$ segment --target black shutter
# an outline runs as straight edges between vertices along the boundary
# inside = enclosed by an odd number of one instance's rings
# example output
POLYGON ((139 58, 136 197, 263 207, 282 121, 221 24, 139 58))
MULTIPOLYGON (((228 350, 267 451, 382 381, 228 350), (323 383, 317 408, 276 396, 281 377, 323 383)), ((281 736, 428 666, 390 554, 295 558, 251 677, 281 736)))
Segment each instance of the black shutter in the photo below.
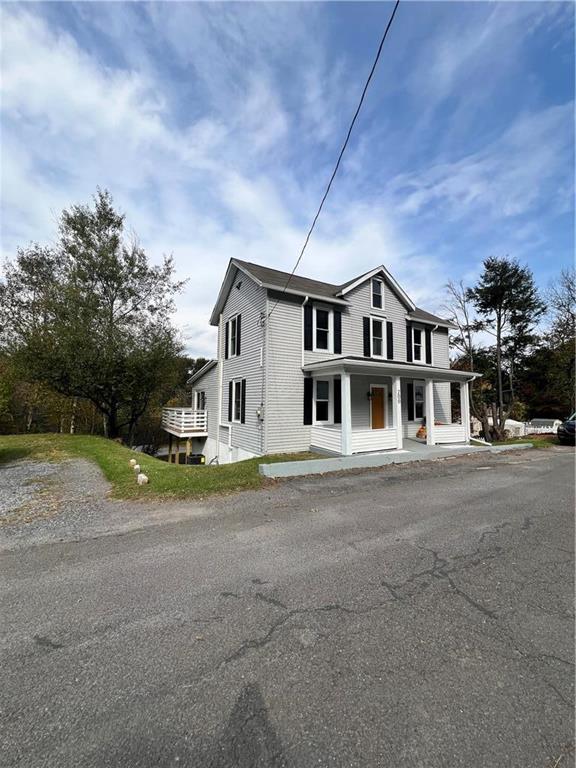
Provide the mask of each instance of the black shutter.
POLYGON ((342 315, 341 311, 335 310, 333 315, 334 323, 334 354, 341 354, 342 350, 342 315))
POLYGON ((406 358, 408 362, 413 362, 412 332, 412 327, 411 323, 406 323, 406 358))
POLYGON ((304 305, 304 349, 310 351, 313 349, 313 326, 312 315, 313 309, 312 304, 308 303, 304 305))
POLYGON ((394 360, 393 337, 393 323, 390 321, 386 321, 386 334, 387 342, 386 340, 387 348, 387 360, 394 360))
POLYGON ((231 422, 233 413, 233 382, 231 381, 229 382, 228 403, 228 421, 231 422))
POLYGON ((341 378, 335 378, 333 383, 334 401, 334 424, 341 424, 341 378))
POLYGON ((414 384, 410 381, 407 385, 407 403, 408 421, 414 421, 414 384))
POLYGON ((371 350, 370 327, 370 317, 363 317, 363 353, 365 357, 371 357, 371 350))
POLYGON ((225 339, 225 356, 224 354, 225 359, 228 359, 229 355, 229 324, 230 323, 226 322, 224 327, 225 339))
POLYGON ((242 378, 241 385, 241 416, 240 420, 243 425, 245 422, 245 416, 246 394, 246 380, 242 378))
POLYGON ((430 327, 425 329, 426 351, 426 363, 431 365, 432 361, 432 356, 431 335, 431 331, 430 327))
POLYGON ((239 356, 241 352, 241 315, 238 315, 236 319, 236 355, 239 356))
POLYGON ((313 420, 313 379, 307 376, 304 380, 304 408, 303 421, 304 425, 311 425, 313 420))

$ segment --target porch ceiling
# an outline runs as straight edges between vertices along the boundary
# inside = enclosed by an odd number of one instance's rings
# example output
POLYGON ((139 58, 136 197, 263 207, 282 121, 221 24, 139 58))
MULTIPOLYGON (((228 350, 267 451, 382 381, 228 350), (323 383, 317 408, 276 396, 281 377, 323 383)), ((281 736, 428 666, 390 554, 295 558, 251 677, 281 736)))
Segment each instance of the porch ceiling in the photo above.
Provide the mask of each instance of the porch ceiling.
POLYGON ((462 371, 453 369, 437 368, 432 366, 390 361, 384 361, 355 357, 340 357, 312 363, 303 366, 303 371, 314 374, 321 373, 325 375, 337 375, 344 372, 355 374, 391 376, 400 376, 409 378, 430 379, 437 381, 446 381, 457 382, 468 381, 480 377, 481 373, 462 371))

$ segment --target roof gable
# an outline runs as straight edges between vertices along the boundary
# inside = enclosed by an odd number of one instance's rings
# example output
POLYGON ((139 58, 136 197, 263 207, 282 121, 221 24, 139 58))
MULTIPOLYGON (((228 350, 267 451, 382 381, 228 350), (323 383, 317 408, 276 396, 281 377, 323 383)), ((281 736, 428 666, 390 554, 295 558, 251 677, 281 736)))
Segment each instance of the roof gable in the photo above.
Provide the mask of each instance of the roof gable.
POLYGON ((344 296, 357 287, 377 276, 382 276, 405 306, 410 310, 416 309, 415 305, 406 293, 397 282, 395 279, 383 265, 381 265, 346 283, 340 288, 339 295, 344 296))

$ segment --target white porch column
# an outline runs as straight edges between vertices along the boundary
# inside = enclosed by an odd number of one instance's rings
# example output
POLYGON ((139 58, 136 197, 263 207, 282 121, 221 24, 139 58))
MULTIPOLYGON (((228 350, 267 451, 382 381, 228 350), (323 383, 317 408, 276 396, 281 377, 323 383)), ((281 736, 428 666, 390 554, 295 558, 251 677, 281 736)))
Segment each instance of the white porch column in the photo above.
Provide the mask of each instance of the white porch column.
POLYGON ((352 425, 351 402, 351 391, 350 374, 342 371, 341 378, 341 451, 342 455, 352 455, 352 425))
POLYGON ((392 408, 393 424, 396 431, 396 445, 397 449, 401 450, 403 446, 402 421, 401 387, 401 381, 399 376, 394 376, 392 379, 392 408))
POLYGON ((464 435, 466 443, 470 441, 470 423, 469 400, 469 385, 468 381, 460 382, 460 400, 461 418, 464 429, 464 435))
POLYGON ((427 437, 426 441, 428 445, 435 445, 434 434, 434 397, 433 382, 430 378, 426 380, 425 390, 426 394, 425 396, 426 402, 425 401, 426 413, 426 427, 427 437))

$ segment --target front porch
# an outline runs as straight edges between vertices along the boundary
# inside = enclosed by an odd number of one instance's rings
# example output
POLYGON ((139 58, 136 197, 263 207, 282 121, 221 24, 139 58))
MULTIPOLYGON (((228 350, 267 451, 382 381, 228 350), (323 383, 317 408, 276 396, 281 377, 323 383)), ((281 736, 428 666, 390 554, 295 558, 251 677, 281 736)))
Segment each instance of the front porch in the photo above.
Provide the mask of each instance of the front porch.
POLYGON ((437 445, 464 446, 469 444, 470 430, 468 382, 476 375, 470 373, 419 365, 373 361, 354 358, 342 358, 305 366, 304 371, 312 377, 314 398, 310 445, 311 449, 333 455, 348 455, 386 451, 423 450, 437 445))

